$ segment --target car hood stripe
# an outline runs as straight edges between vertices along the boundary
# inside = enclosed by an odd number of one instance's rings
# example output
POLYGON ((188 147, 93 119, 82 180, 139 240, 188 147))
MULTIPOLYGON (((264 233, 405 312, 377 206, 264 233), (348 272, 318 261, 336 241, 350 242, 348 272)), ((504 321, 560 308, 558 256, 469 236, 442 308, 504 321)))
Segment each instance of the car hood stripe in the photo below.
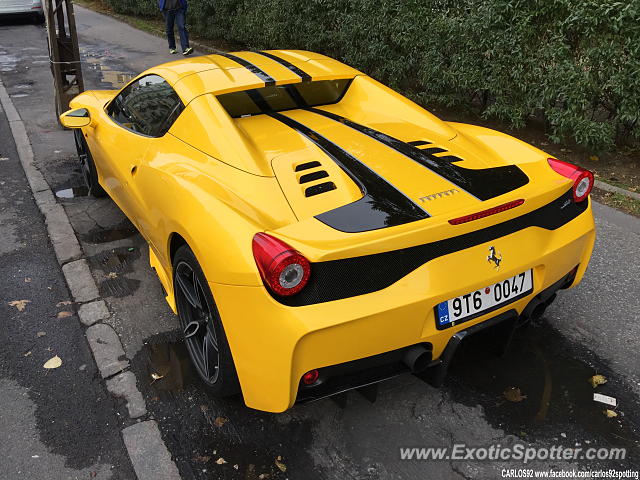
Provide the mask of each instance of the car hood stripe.
POLYGON ((367 126, 359 124, 346 118, 331 112, 308 106, 306 110, 336 121, 372 138, 432 171, 471 195, 482 201, 502 195, 525 185, 529 182, 527 175, 515 165, 510 165, 480 169, 469 169, 461 167, 384 133, 367 126))
POLYGON ((219 53, 219 55, 223 56, 232 60, 246 68, 253 73, 258 76, 261 80, 265 82, 265 86, 270 86, 275 84, 276 80, 259 67, 248 61, 242 58, 232 54, 226 53, 219 53))
POLYGON ((300 68, 288 61, 267 51, 256 51, 255 53, 262 55, 275 61, 282 65, 297 75, 301 78, 302 82, 307 82, 312 80, 311 74, 310 75, 300 68))
POLYGON ((314 143, 352 179, 364 194, 359 200, 314 216, 319 220, 331 227, 344 232, 353 233, 373 230, 407 223, 427 218, 429 214, 386 180, 352 155, 314 130, 292 118, 276 112, 272 112, 268 115, 293 129, 314 143))

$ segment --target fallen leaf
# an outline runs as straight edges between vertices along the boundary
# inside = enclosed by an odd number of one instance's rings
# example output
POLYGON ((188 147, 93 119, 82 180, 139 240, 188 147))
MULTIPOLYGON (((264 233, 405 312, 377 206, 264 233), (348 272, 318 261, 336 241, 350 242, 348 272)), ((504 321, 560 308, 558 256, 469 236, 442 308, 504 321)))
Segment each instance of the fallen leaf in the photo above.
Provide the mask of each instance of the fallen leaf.
POLYGON ((32 279, 31 277, 25 277, 24 282, 27 283, 31 283, 32 279))
POLYGON ((504 395, 505 399, 511 402, 520 402, 527 398, 527 396, 522 394, 520 389, 516 387, 508 387, 503 393, 503 397, 504 395))
POLYGON ((36 336, 39 338, 45 336, 46 336, 46 332, 42 331, 38 331, 40 332, 37 332, 36 336))
POLYGON ((208 462, 211 458, 210 456, 195 456, 194 455, 193 460, 197 462, 204 463, 208 462))
POLYGON ((283 457, 279 456, 275 459, 275 464, 282 472, 286 472, 287 468, 285 464, 281 462, 282 458, 283 457))
POLYGON ((603 411, 604 415, 608 418, 613 418, 618 416, 618 415, 615 411, 608 409, 607 409, 603 411))
POLYGON ((237 470, 239 469, 239 465, 238 464, 234 464, 233 467, 233 468, 237 470))
POLYGON ((221 427, 226 423, 228 422, 228 419, 223 417, 217 417, 214 422, 215 426, 217 427, 221 427))
POLYGON ((27 357, 32 355, 32 352, 30 351, 28 351, 22 355, 25 357, 27 357))
POLYGON ((60 367, 62 364, 62 360, 56 355, 45 363, 42 368, 49 369, 54 369, 60 367))
POLYGON ((261 474, 257 477, 261 480, 268 479, 270 475, 268 474, 263 474, 265 473, 261 474))
POLYGON ((589 383, 591 384, 593 388, 595 388, 599 385, 601 385, 607 383, 607 380, 605 376, 597 374, 598 375, 594 375, 588 379, 589 383))
POLYGON ((161 379, 165 377, 156 373, 152 373, 151 376, 152 380, 153 379, 151 383, 152 384, 156 381, 161 379))
POLYGON ((26 306, 27 303, 31 303, 31 301, 29 300, 15 300, 7 303, 9 304, 7 305, 14 306, 18 309, 17 310, 21 312, 25 310, 26 306))
POLYGON ((225 464, 228 462, 223 458, 221 457, 216 460, 216 464, 220 465, 225 464))
POLYGON ((108 278, 114 279, 118 277, 117 273, 115 272, 110 272, 105 276, 108 278))
POLYGON ((73 313, 69 311, 62 311, 58 313, 57 316, 58 319, 65 318, 69 317, 73 315, 73 313))
POLYGON ((201 407, 200 408, 203 413, 209 412, 208 411, 209 409, 208 405, 203 404, 199 406, 201 407))
POLYGON ((593 155, 589 157, 589 160, 595 162, 599 161, 599 157, 597 155, 593 155))
POLYGON ((70 301, 61 301, 56 304, 56 307, 59 307, 69 305, 73 302, 70 301))

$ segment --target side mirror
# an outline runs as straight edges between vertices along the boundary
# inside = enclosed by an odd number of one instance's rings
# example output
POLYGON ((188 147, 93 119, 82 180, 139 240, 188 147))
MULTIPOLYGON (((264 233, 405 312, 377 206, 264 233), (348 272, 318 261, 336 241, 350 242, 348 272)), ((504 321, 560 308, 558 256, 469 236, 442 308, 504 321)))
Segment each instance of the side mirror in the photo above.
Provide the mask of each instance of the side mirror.
POLYGON ((71 110, 64 113, 59 117, 61 123, 64 127, 72 129, 79 128, 87 126, 91 123, 91 119, 88 110, 84 108, 79 109, 71 110))

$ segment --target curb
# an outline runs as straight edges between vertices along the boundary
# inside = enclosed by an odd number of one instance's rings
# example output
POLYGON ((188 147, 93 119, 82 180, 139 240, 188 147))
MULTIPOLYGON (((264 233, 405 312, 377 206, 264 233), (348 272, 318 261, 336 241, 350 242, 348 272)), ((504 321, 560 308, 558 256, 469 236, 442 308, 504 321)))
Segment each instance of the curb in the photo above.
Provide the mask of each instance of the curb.
POLYGON ((594 185, 595 187, 608 192, 617 193, 630 198, 640 201, 640 193, 632 192, 628 190, 597 180, 595 180, 594 185))
POLYGON ((98 290, 80 245, 63 206, 56 202, 51 189, 43 175, 35 166, 33 150, 24 123, 0 79, 0 103, 6 114, 21 164, 37 205, 43 216, 54 251, 74 301, 79 305, 78 314, 80 321, 87 328, 85 335, 93 354, 94 359, 109 392, 114 396, 125 399, 130 419, 138 422, 122 429, 123 440, 138 480, 180 480, 178 469, 161 437, 157 423, 153 420, 140 421, 147 415, 146 403, 137 386, 135 374, 128 370, 129 363, 117 333, 107 323, 99 323, 109 318, 110 314, 104 301, 100 299, 98 290))

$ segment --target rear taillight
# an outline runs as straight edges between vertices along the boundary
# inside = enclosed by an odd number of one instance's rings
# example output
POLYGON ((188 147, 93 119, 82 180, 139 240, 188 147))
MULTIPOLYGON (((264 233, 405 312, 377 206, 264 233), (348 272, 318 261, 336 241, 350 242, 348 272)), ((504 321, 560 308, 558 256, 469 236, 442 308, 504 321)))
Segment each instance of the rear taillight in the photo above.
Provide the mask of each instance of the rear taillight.
POLYGON ((315 369, 305 373, 302 378, 304 385, 308 385, 306 386, 312 385, 318 381, 319 375, 319 370, 315 369))
POLYGON ((294 295, 304 288, 310 277, 311 269, 309 261, 299 252, 280 240, 264 233, 258 233, 254 236, 252 245, 254 257, 261 276, 266 285, 277 295, 286 296, 294 295))
POLYGON ((580 202, 586 199, 593 188, 594 182, 594 175, 589 171, 580 167, 567 162, 561 161, 554 158, 548 158, 548 162, 552 169, 561 175, 574 181, 572 189, 574 202, 580 202))
POLYGON ((521 205, 525 202, 524 199, 518 199, 492 208, 471 214, 449 220, 449 223, 453 225, 458 225, 469 222, 477 220, 493 215, 515 208, 521 205))

